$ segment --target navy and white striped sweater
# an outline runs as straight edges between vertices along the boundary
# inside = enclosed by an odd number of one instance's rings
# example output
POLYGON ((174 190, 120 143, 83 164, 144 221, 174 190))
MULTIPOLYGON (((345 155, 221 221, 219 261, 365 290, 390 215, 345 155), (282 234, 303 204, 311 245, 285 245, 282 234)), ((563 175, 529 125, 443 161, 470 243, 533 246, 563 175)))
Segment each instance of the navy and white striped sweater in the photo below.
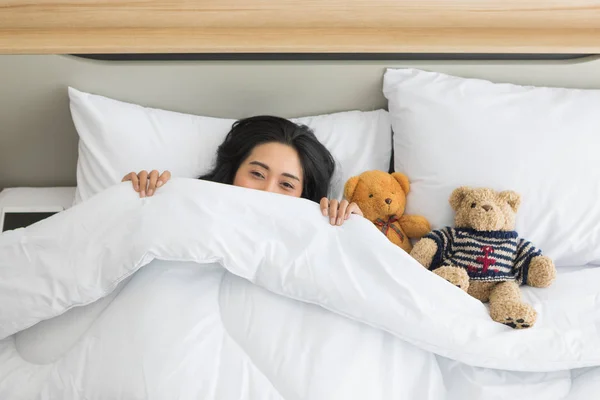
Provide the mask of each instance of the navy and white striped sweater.
POLYGON ((435 241, 438 247, 430 268, 432 270, 443 266, 452 265, 464 268, 472 280, 489 281, 510 281, 515 280, 518 284, 526 283, 530 263, 533 257, 541 255, 541 251, 535 248, 530 242, 518 237, 517 231, 479 231, 467 228, 453 228, 447 227, 440 230, 432 231, 424 237, 435 241))

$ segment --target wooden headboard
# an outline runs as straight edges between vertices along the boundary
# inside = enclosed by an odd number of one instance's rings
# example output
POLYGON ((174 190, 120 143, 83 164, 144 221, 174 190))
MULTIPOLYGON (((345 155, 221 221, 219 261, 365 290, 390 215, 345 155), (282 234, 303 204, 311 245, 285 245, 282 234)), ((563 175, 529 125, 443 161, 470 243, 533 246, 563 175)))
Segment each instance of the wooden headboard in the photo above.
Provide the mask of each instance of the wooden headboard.
POLYGON ((600 53, 600 0, 301 0, 60 0, 0 0, 0 53, 19 54, 144 53, 429 53, 600 53))

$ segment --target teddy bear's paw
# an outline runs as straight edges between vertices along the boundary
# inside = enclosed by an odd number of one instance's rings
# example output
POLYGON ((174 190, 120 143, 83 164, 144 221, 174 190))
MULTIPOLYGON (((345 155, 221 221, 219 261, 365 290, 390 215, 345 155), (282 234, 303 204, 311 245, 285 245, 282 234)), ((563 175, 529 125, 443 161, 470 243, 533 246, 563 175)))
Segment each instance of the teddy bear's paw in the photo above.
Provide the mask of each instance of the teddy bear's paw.
POLYGON ((532 259, 530 263, 527 281, 527 284, 533 287, 544 288, 549 286, 556 278, 556 269, 552 260, 545 256, 537 256, 532 259))
POLYGON ((492 304, 490 307, 490 313, 493 320, 516 329, 523 329, 531 327, 535 324, 537 313, 533 307, 527 304, 519 302, 504 302, 500 304, 492 304))
POLYGON ((532 324, 527 324, 524 319, 519 319, 515 321, 512 318, 508 317, 506 322, 504 322, 504 324, 512 328, 517 329, 523 329, 528 328, 532 326, 532 324))
POLYGON ((434 270, 433 272, 464 291, 467 292, 469 287, 469 277, 467 273, 463 268, 451 266, 444 266, 434 270))

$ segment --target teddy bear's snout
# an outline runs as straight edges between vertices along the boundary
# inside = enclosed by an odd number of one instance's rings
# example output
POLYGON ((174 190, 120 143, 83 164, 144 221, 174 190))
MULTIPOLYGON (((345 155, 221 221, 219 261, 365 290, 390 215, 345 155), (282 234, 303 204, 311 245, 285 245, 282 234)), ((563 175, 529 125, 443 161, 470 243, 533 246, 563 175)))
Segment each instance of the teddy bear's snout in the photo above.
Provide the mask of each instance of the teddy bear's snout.
POLYGON ((389 205, 390 204, 392 203, 392 199, 390 198, 386 198, 385 201, 385 203, 389 205))
POLYGON ((491 210, 492 210, 493 207, 489 205, 483 205, 482 208, 487 212, 491 210))

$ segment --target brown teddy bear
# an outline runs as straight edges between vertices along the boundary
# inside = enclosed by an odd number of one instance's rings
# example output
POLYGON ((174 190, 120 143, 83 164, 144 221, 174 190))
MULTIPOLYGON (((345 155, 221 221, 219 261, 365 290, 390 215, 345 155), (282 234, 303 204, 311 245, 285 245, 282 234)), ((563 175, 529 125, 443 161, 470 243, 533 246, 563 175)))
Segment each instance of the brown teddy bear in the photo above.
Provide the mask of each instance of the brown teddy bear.
POLYGON ((526 284, 538 288, 548 287, 556 277, 556 270, 552 260, 545 256, 528 241, 519 237, 515 229, 516 213, 520 205, 520 196, 512 191, 497 192, 488 188, 478 188, 460 187, 453 191, 448 201, 455 212, 455 228, 448 227, 431 232, 414 246, 411 255, 424 266, 481 301, 490 303, 490 315, 493 320, 518 329, 534 326, 537 315, 535 309, 521 300, 520 284, 526 284))
POLYGON ((395 172, 391 174, 377 170, 372 170, 350 178, 345 185, 344 196, 350 202, 355 202, 361 209, 365 218, 372 222, 394 243, 409 253, 413 247, 410 238, 421 238, 431 230, 429 222, 424 217, 404 215, 406 200, 406 196, 409 192, 410 186, 408 178, 403 174, 395 172))

